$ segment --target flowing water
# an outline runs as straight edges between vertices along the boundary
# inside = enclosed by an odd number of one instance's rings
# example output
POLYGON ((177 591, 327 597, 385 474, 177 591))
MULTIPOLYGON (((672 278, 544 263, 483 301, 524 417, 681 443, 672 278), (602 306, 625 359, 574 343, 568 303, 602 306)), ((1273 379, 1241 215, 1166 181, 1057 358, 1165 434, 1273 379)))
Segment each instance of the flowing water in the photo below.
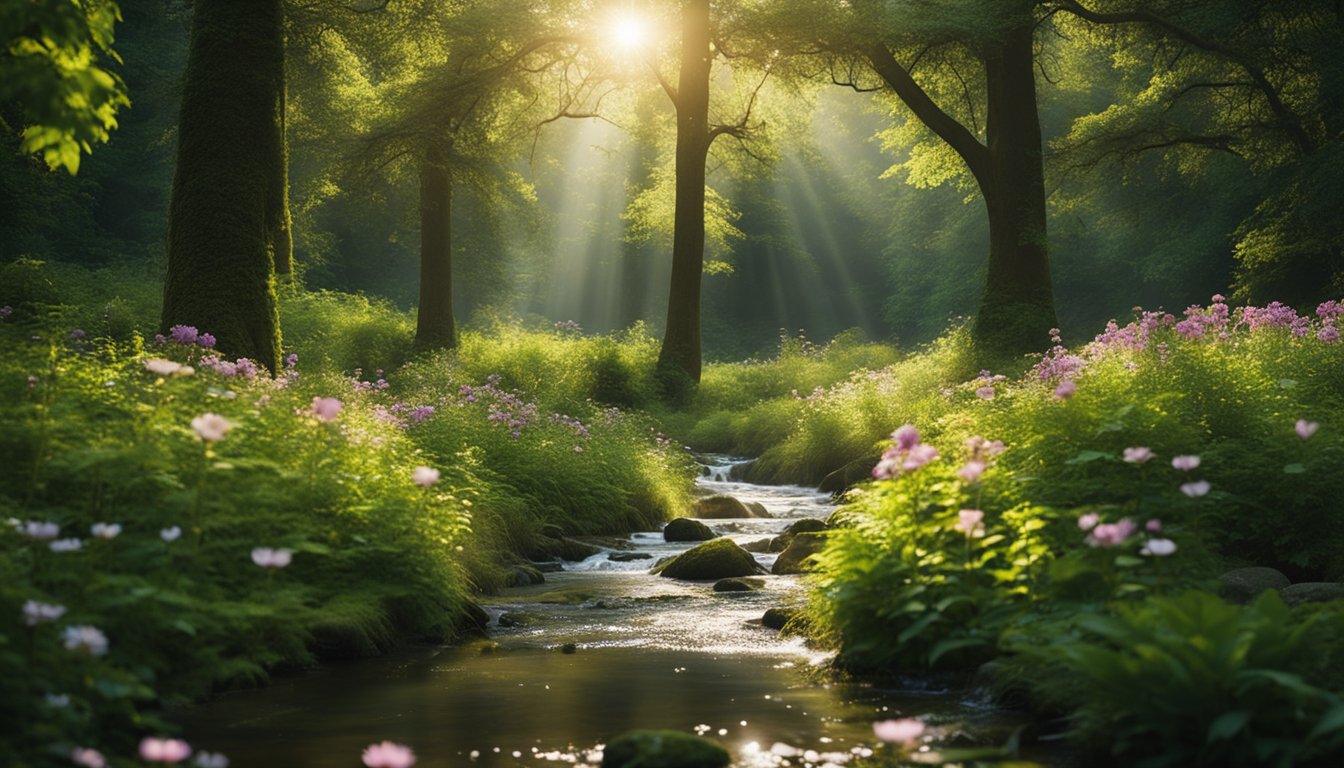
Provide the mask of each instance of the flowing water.
MULTIPOLYGON (((309 675, 279 679, 267 688, 226 694, 179 717, 196 747, 229 754, 235 766, 355 766, 365 745, 386 739, 414 746, 421 766, 597 766, 603 741, 631 728, 667 728, 704 734, 721 742, 734 754, 734 766, 842 766, 875 748, 872 721, 894 717, 924 717, 942 737, 963 743, 998 743, 1017 723, 978 696, 915 683, 890 687, 830 682, 821 667, 828 657, 759 623, 766 608, 801 603, 805 591, 797 576, 766 576, 766 589, 744 593, 714 593, 709 583, 681 582, 648 574, 651 564, 693 545, 666 543, 658 531, 632 534, 627 543, 546 575, 546 584, 511 590, 485 604, 492 616, 491 641, 327 666, 309 675), (620 561, 631 553, 651 555, 646 559, 620 561)), ((704 521, 740 544, 775 535, 799 518, 825 518, 833 508, 828 496, 807 488, 751 485, 728 480, 729 461, 715 460, 698 483, 704 490, 764 504, 772 518, 704 521)), ((775 556, 760 554, 756 558, 768 568, 775 556)))

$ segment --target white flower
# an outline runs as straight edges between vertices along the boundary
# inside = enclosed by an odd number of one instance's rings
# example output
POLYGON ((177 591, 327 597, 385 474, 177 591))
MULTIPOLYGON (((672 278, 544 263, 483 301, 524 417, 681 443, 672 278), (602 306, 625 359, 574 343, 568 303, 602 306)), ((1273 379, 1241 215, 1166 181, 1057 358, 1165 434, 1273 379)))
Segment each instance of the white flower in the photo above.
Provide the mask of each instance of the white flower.
POLYGON ((35 626, 40 623, 56 621, 66 613, 66 608, 60 605, 43 603, 33 600, 27 600, 24 604, 22 610, 26 626, 35 626))
POLYGON ((64 631, 64 645, 69 650, 82 651, 94 656, 100 656, 106 654, 108 647, 108 639, 102 631, 92 626, 85 625, 83 626, 67 626, 64 631))
POLYGON ((54 708, 64 708, 69 706, 70 702, 70 697, 65 694, 54 694, 48 693, 44 695, 44 700, 47 706, 54 708))
POLYGON ((82 541, 77 538, 68 538, 50 542, 49 547, 52 552, 61 553, 79 551, 82 547, 82 541))
POLYGON ((228 758, 221 753, 214 753, 203 751, 198 753, 194 762, 200 768, 228 768, 229 764, 228 758))
POLYGON ((147 370, 159 376, 171 376, 181 371, 185 367, 176 362, 170 360, 159 358, 156 358, 145 361, 144 365, 147 370))
POLYGON ((1211 490, 1211 484, 1207 481, 1202 480, 1198 481, 1185 483, 1180 486, 1181 492, 1191 498, 1196 498, 1204 496, 1211 490))
POLYGON ((280 548, 259 547, 252 550, 251 557, 255 564, 264 568, 285 568, 291 563, 293 554, 291 550, 280 548))
POLYGON ((98 538, 110 540, 119 535, 122 531, 122 526, 119 524, 97 523, 91 527, 91 534, 98 538))
POLYGON ((1177 549, 1177 545, 1173 540, 1157 538, 1155 539, 1150 539, 1140 552, 1141 555, 1163 557, 1171 555, 1175 553, 1177 549))
POLYGON ((181 535, 182 531, 179 526, 173 526, 169 528, 161 529, 160 534, 161 539, 166 542, 172 542, 177 540, 181 535))
POLYGON ((232 423, 222 416, 212 413, 206 413, 193 419, 191 425, 201 439, 207 442, 216 442, 223 439, 228 431, 234 427, 232 423))
POLYGON ((16 529, 26 537, 34 540, 43 541, 54 539, 59 533, 60 527, 57 523, 51 522, 35 521, 29 520, 16 529))
POLYGON ((439 470, 426 466, 418 466, 412 470, 412 480, 415 484, 428 489, 439 481, 441 474, 439 470))

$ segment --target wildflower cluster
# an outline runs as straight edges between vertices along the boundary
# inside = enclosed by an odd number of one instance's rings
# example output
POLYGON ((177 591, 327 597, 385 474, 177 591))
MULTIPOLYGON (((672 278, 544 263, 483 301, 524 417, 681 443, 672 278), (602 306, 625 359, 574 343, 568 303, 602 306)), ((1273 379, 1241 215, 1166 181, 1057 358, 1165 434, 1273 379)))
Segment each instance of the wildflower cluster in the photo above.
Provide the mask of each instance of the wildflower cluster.
POLYGON ((902 474, 914 472, 939 457, 937 449, 931 445, 921 443, 921 437, 916 427, 907 423, 891 434, 892 446, 886 450, 872 472, 873 477, 880 480, 892 479, 902 474))

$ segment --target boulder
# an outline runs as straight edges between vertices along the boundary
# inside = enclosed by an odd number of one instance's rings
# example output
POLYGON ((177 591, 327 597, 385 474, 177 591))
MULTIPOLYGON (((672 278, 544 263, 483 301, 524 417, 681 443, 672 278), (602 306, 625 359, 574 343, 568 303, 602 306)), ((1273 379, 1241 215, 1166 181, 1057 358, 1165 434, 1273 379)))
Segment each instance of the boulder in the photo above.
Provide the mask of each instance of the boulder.
POLYGON ((801 533, 814 533, 827 530, 827 526, 826 522, 815 518, 803 518, 797 520, 792 523, 785 529, 784 534, 792 536, 801 533))
POLYGON ((604 750, 601 768, 727 768, 730 763, 729 753, 716 743, 689 734, 668 730, 637 730, 624 733, 610 740, 604 750))
POLYGON ((750 554, 728 538, 718 538, 697 546, 655 567, 652 572, 665 577, 689 580, 708 580, 755 575, 765 571, 750 554))
POLYGON ((794 537, 785 550, 780 553, 770 572, 776 575, 782 575, 802 573, 810 567, 809 558, 820 551, 824 545, 824 538, 822 534, 816 533, 800 533, 794 537))
POLYGON ((562 563, 557 561, 546 561, 544 562, 534 562, 530 565, 543 574, 548 573, 562 572, 564 568, 562 563))
POLYGON ((691 518, 678 518, 669 522, 663 529, 664 539, 669 542, 691 542, 706 541, 716 538, 716 534, 705 524, 691 518))
POLYGON ((653 555, 649 553, 639 552, 621 552, 619 553, 613 553, 609 555, 608 559, 615 562, 626 562, 639 560, 652 559, 653 555))
POLYGON ((721 519, 750 518, 754 516, 751 510, 739 500, 730 496, 718 495, 697 500, 694 504, 692 516, 701 519, 721 519))
POLYGON ((545 583, 545 576, 539 569, 529 565, 518 564, 510 567, 505 579, 505 586, 510 587, 521 587, 545 583))
POLYGON ((1292 584, 1279 590, 1284 603, 1290 607, 1312 602, 1326 602, 1340 599, 1344 599, 1344 584, 1331 582, 1305 582, 1292 584))
POLYGON ((1240 604, 1248 604, 1259 594, 1269 589, 1280 590, 1290 585, 1290 580, 1278 570, 1265 567, 1247 567, 1227 571, 1220 578, 1222 596, 1232 602, 1240 604))
POLYGON ((783 628, 797 613, 797 609, 781 608, 770 608, 764 614, 761 621, 763 626, 767 628, 779 630, 783 628))
POLYGON ((720 579, 713 586, 713 592, 746 592, 761 590, 765 585, 764 579, 756 578, 749 578, 736 577, 720 579))
POLYGON ((754 517, 761 518, 769 518, 773 517, 762 503, 758 502, 752 502, 745 505, 752 512, 754 517))
POLYGON ((771 551, 771 546, 773 539, 769 538, 765 538, 750 542, 741 546, 746 550, 754 553, 767 553, 771 551))
POLYGON ((602 551, 599 547, 567 538, 550 542, 550 550, 554 556, 566 561, 575 562, 581 561, 602 551))

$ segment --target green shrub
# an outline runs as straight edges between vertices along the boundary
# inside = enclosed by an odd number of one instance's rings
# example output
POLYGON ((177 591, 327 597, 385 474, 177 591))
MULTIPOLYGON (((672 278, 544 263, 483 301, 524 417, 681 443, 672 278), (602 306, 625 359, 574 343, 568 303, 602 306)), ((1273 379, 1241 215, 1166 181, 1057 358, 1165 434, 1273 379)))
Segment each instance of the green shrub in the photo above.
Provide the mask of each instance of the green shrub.
POLYGON ((1032 635, 1014 648, 1035 665, 1031 674, 1034 689, 1058 712, 1070 713, 1071 737, 1087 749, 1120 765, 1153 768, 1195 766, 1328 766, 1344 760, 1344 699, 1314 684, 1331 658, 1330 634, 1321 627, 1322 612, 1297 621, 1272 590, 1248 607, 1232 606, 1205 592, 1155 597, 1141 603, 1115 606, 1113 615, 1087 615, 1032 635))

